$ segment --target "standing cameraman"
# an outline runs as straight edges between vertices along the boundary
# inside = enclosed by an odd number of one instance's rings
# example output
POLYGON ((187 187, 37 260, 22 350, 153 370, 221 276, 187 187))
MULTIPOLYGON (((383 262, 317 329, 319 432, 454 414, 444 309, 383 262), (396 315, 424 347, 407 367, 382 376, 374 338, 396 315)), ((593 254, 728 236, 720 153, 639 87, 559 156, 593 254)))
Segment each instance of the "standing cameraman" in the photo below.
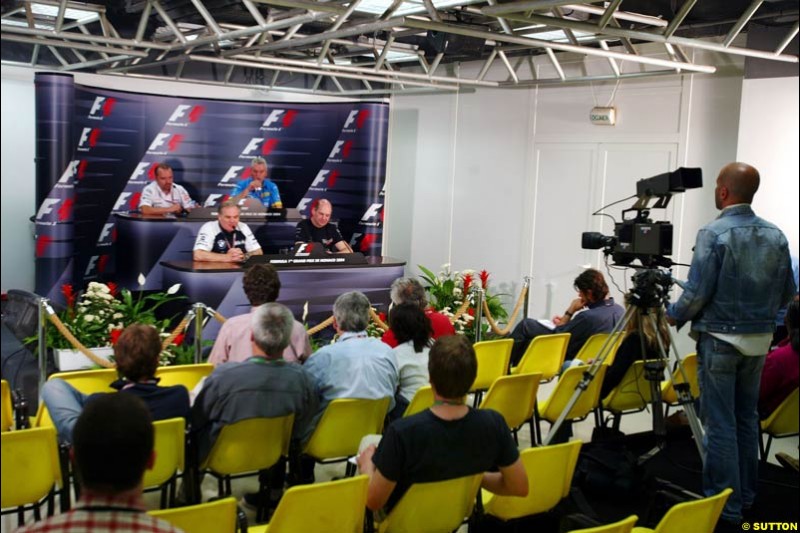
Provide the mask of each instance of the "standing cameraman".
POLYGON ((721 215, 698 231, 692 263, 682 297, 667 310, 668 320, 679 327, 691 320, 692 337, 697 341, 701 395, 701 419, 705 429, 705 457, 703 473, 703 486, 706 497, 729 487, 734 491, 724 507, 722 518, 730 522, 742 522, 742 511, 752 506, 756 495, 758 476, 758 417, 757 406, 761 370, 772 335, 776 311, 788 302, 796 292, 792 275, 787 240, 779 228, 755 215, 750 205, 759 186, 760 178, 756 168, 743 163, 731 163, 722 168, 716 182, 715 203, 721 215))

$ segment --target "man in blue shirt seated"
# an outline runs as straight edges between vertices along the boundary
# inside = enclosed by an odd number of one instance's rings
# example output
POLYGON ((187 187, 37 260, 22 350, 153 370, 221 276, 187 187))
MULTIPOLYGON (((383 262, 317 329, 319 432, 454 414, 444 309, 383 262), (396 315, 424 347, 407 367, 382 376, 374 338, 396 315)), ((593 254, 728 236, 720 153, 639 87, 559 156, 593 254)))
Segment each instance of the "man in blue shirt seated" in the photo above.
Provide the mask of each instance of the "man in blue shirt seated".
POLYGON ((574 285, 579 297, 572 301, 563 316, 553 317, 554 329, 550 329, 534 319, 524 318, 511 333, 511 337, 514 341, 511 358, 512 367, 517 365, 524 354, 531 341, 537 336, 546 334, 565 333, 571 334, 565 358, 566 361, 573 360, 587 340, 594 334, 611 332, 624 313, 623 308, 614 302, 614 298, 608 297, 609 290, 602 273, 594 269, 587 269, 575 278, 574 285))
POLYGON ((389 426, 378 447, 370 445, 358 457, 359 471, 370 476, 367 500, 367 507, 373 510, 384 508, 388 512, 394 507, 412 484, 447 480, 483 472, 482 487, 497 495, 526 496, 528 492, 528 479, 516 445, 503 417, 497 411, 473 409, 466 405, 466 396, 477 374, 477 360, 472 345, 461 334, 439 338, 430 350, 428 368, 435 401, 430 409, 397 421, 389 426))
MULTIPOLYGON (((157 385, 158 380, 155 376, 161 350, 161 342, 158 332, 151 325, 133 324, 125 328, 114 347, 114 352, 120 379, 110 385, 111 389, 137 396, 145 402, 155 420, 162 420, 176 417, 188 417, 190 408, 188 391, 182 384, 163 388, 157 385)), ((42 397, 62 442, 71 443, 73 428, 85 405, 101 394, 86 395, 77 390, 67 382, 57 377, 46 382, 42 389, 42 397)))
POLYGON ((265 207, 279 209, 283 207, 279 191, 275 183, 267 179, 267 164, 264 158, 260 157, 255 157, 251 163, 251 177, 238 183, 231 194, 231 199, 237 203, 245 198, 252 198, 261 202, 265 207))

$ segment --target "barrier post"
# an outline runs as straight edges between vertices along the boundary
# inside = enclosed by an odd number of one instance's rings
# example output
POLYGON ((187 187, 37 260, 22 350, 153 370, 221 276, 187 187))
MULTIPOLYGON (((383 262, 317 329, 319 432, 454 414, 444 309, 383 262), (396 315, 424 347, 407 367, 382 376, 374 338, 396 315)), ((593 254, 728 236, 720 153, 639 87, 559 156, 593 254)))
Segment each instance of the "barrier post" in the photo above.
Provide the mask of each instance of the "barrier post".
POLYGON ((41 397, 41 391, 44 384, 47 379, 47 357, 46 334, 47 313, 49 306, 49 302, 47 298, 39 298, 38 336, 38 347, 39 369, 39 394, 41 397))
POLYGON ((530 276, 523 276, 523 286, 529 289, 525 291, 525 294, 523 304, 523 308, 522 319, 528 318, 529 298, 530 290, 529 290, 531 278, 530 276))
POLYGON ((195 364, 201 363, 202 355, 202 335, 204 312, 205 308, 204 304, 198 302, 198 303, 193 304, 193 310, 195 314, 194 319, 195 328, 194 329, 194 341, 195 355, 194 360, 195 364))
POLYGON ((475 294, 475 311, 474 322, 475 332, 475 343, 480 342, 482 337, 482 333, 481 326, 483 314, 483 308, 484 290, 481 288, 474 288, 473 290, 475 294))

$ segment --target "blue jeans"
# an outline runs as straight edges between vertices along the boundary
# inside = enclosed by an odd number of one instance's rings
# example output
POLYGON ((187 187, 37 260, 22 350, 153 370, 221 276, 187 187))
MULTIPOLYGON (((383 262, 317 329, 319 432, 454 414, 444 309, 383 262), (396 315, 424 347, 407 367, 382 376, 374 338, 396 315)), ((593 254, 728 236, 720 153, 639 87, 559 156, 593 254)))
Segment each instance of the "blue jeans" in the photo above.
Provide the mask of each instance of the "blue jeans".
POLYGON ((706 333, 701 333, 697 345, 699 382, 701 391, 700 402, 700 415, 705 431, 704 441, 705 459, 703 473, 703 488, 706 496, 714 495, 728 487, 734 489, 723 510, 723 518, 734 521, 742 520, 742 509, 752 505, 756 495, 758 479, 758 457, 759 421, 757 409, 761 373, 766 356, 742 356, 735 347, 706 333))
POLYGON ((88 396, 80 392, 62 379, 54 378, 46 382, 42 388, 41 395, 56 429, 60 441, 66 443, 72 443, 72 432, 78 418, 82 411, 88 396))

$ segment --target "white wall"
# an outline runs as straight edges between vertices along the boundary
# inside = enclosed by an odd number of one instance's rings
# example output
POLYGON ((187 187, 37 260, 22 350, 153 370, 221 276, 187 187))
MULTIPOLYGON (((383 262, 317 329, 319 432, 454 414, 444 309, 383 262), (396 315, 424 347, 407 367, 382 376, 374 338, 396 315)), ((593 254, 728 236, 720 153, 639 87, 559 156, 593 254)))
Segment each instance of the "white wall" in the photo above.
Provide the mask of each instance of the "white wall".
MULTIPOLYGON (((454 270, 487 268, 493 275, 493 289, 507 294, 511 305, 519 293, 523 276, 532 275, 529 316, 548 317, 563 311, 574 294, 571 281, 587 265, 600 266, 601 254, 580 249, 580 232, 594 230, 611 231, 610 221, 589 215, 597 208, 635 193, 635 181, 682 166, 700 166, 704 172, 705 188, 676 196, 667 212, 654 210, 651 218, 675 222, 674 260, 689 262, 696 229, 717 215, 713 203, 713 182, 719 168, 736 157, 739 101, 741 97, 742 63, 708 54, 695 59, 720 66, 719 76, 677 76, 621 81, 614 96, 620 119, 615 127, 593 126, 588 120, 590 108, 607 104, 614 90, 614 83, 505 90, 481 89, 461 94, 398 96, 392 98, 392 137, 391 178, 387 194, 387 226, 393 238, 387 240, 386 255, 408 258, 408 272, 417 273, 418 263, 437 270, 442 263, 452 263, 454 270)), ((590 61, 585 65, 578 59, 561 62, 567 72, 602 73, 605 61, 590 61)), ((631 271, 613 271, 612 277, 624 291, 631 271)), ((499 61, 486 79, 504 79, 507 75, 499 61)), ((547 58, 534 61, 539 76, 549 76, 547 58)), ((607 210, 616 217, 634 202, 629 200, 607 210)), ((466 65, 459 74, 466 77, 475 72, 481 65, 466 65)), ((678 347, 684 353, 691 350, 691 341, 681 338, 678 347)), ((625 65, 623 72, 637 71, 641 67, 625 65)))
POLYGON ((778 225, 787 236, 793 254, 798 256, 798 180, 800 173, 798 166, 798 132, 800 128, 798 102, 798 77, 790 78, 754 79, 744 81, 741 100, 741 114, 737 160, 749 163, 759 169, 761 176, 761 185, 753 203, 754 210, 761 216, 778 225))

